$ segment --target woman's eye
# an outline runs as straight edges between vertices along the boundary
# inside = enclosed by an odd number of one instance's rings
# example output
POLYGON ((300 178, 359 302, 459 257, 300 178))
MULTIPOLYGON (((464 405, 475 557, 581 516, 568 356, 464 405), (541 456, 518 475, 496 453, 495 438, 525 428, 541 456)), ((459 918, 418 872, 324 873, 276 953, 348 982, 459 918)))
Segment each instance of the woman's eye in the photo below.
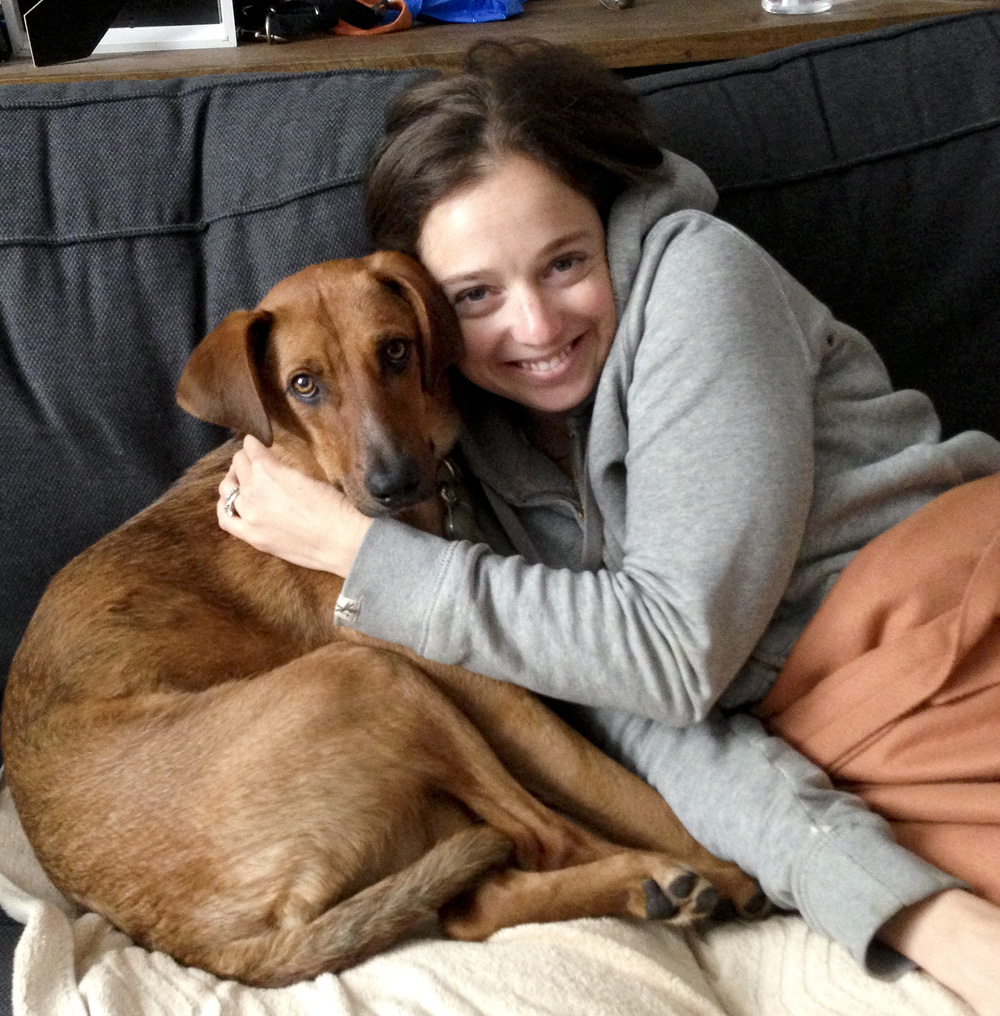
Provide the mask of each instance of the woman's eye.
POLYGON ((582 256, 577 254, 560 256, 551 263, 552 270, 557 273, 564 273, 571 270, 581 264, 584 260, 582 256))
POLYGON ((466 290, 457 295, 455 299, 455 304, 468 303, 475 303, 483 301, 487 295, 487 291, 486 287, 477 287, 472 289, 466 290))
POLYGON ((484 285, 470 288, 459 292, 452 299, 453 305, 457 315, 461 319, 481 318, 491 315, 502 303, 502 294, 490 286, 484 285))
POLYGON ((318 387, 314 377, 307 373, 300 373, 293 376, 290 383, 289 388, 292 394, 302 399, 312 399, 318 392, 318 387))

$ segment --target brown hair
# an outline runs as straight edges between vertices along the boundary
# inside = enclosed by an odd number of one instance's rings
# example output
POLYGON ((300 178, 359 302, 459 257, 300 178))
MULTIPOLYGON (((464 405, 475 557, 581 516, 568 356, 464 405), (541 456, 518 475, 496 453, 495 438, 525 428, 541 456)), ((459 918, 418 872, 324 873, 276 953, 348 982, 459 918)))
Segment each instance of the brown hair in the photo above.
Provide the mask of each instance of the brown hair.
POLYGON ((423 218, 436 203, 456 189, 477 180, 501 157, 518 153, 536 159, 593 202, 604 221, 615 197, 629 185, 661 175, 662 153, 649 137, 640 103, 624 82, 603 66, 577 50, 531 39, 512 44, 478 43, 467 52, 462 72, 420 83, 399 96, 388 114, 385 137, 374 157, 367 179, 366 208, 370 232, 375 248, 399 250, 414 256, 423 218))

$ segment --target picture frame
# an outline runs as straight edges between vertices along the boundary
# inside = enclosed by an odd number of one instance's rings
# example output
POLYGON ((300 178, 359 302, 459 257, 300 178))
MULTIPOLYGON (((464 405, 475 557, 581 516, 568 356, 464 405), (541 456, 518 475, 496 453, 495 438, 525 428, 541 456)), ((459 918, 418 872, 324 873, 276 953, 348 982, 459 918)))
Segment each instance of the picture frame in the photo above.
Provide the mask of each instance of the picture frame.
MULTIPOLYGON (((103 35, 92 52, 97 55, 146 52, 151 51, 235 47, 237 42, 234 0, 127 0, 111 26, 103 35)), ((34 7, 38 0, 0 0, 14 57, 32 57, 31 46, 24 24, 24 15, 34 7)))

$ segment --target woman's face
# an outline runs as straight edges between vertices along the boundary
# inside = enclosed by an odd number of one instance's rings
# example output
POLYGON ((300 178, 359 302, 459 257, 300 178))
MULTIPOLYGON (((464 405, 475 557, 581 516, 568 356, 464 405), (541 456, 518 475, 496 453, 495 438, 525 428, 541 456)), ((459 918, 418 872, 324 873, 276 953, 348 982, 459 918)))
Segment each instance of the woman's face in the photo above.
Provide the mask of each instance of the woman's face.
POLYGON ((482 179, 449 195, 431 208, 422 227, 417 248, 422 261, 444 289, 457 312, 464 340, 464 356, 458 367, 470 381, 494 393, 543 412, 564 412, 580 404, 591 391, 605 363, 616 327, 614 299, 605 251, 605 233, 600 217, 590 201, 541 164, 525 156, 513 155, 500 162, 482 179))

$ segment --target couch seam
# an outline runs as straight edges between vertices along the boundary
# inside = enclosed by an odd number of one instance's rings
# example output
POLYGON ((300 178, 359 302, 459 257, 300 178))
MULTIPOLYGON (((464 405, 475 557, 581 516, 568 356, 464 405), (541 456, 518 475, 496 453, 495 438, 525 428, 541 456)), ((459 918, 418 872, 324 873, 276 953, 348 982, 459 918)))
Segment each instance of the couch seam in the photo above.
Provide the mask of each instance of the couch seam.
POLYGON ((200 233, 205 232, 213 225, 222 221, 268 212, 303 199, 317 196, 340 188, 360 184, 362 177, 356 174, 352 176, 311 186, 263 203, 219 213, 196 221, 157 225, 139 225, 131 228, 99 232, 84 232, 63 236, 28 235, 20 236, 0 236, 0 247, 23 246, 35 246, 56 247, 113 240, 200 233))
MULTIPOLYGON (((214 93, 224 89, 230 90, 252 88, 260 84, 306 79, 317 80, 354 75, 369 77, 383 77, 418 73, 421 69, 402 70, 398 69, 384 70, 369 68, 345 68, 332 70, 297 73, 291 72, 259 72, 244 78, 238 75, 205 75, 216 80, 182 86, 177 92, 151 91, 135 94, 62 100, 13 102, 7 103, 0 100, 0 110, 19 111, 64 109, 155 100, 172 101, 178 98, 195 97, 204 92, 214 93)), ((30 87, 38 88, 50 84, 57 87, 68 83, 53 82, 30 87)), ((183 82, 190 80, 180 77, 166 80, 183 82)))
POLYGON ((720 195, 756 189, 765 189, 809 180, 852 170, 861 166, 884 161, 888 161, 935 148, 968 137, 987 132, 1000 127, 1000 117, 994 117, 987 120, 965 125, 950 132, 866 154, 839 162, 833 162, 786 175, 728 184, 717 185, 720 195))

